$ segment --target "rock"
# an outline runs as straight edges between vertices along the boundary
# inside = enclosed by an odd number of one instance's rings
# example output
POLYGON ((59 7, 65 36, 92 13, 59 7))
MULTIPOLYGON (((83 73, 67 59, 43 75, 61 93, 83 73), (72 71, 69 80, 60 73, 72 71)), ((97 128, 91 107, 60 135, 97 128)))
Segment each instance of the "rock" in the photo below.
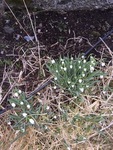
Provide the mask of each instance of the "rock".
MULTIPOLYGON (((113 8, 113 0, 26 0, 27 5, 28 7, 32 7, 32 9, 37 8, 47 10, 52 10, 63 11, 80 10, 85 10, 102 9, 113 8)), ((21 8, 19 7, 23 8, 24 7, 23 0, 6 0, 9 6, 15 7, 17 8, 21 8)), ((3 0, 0 0, 0 12, 2 15, 3 11, 3 0)))

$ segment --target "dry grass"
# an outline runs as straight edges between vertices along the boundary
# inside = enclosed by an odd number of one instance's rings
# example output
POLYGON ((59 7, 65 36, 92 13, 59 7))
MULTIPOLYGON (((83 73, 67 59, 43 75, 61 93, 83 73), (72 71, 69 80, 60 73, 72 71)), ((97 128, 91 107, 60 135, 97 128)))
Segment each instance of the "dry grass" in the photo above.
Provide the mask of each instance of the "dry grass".
MULTIPOLYGON (((7 125, 6 122, 7 114, 1 118, 0 135, 1 140, 0 145, 0 149, 3 150, 47 150, 45 149, 52 150, 65 150, 69 147, 73 150, 95 150, 99 149, 103 150, 111 150, 113 145, 112 143, 113 137, 113 105, 112 100, 113 96, 112 92, 108 91, 104 94, 100 89, 100 85, 96 85, 93 89, 93 95, 84 95, 81 97, 85 100, 79 103, 74 100, 75 99, 67 97, 59 88, 56 93, 52 86, 48 86, 44 91, 40 93, 40 96, 36 96, 35 99, 36 101, 45 102, 52 107, 57 108, 56 116, 59 118, 52 122, 43 122, 47 127, 45 130, 41 128, 33 127, 28 127, 26 135, 21 135, 16 131, 13 130, 12 127, 7 125), (92 121, 83 120, 85 117, 93 114, 94 116, 92 121), (80 118, 73 123, 72 124, 73 117, 79 114, 80 118), (100 116, 101 116, 102 120, 98 121, 98 118, 94 118, 100 116), (64 113, 64 117, 62 113, 63 110, 67 110, 67 113, 64 113), (70 100, 70 103, 65 102, 70 100), (55 100, 56 104, 53 104, 55 100)), ((112 82, 111 73, 113 70, 113 66, 108 66, 104 69, 108 74, 106 78, 102 79, 102 84, 101 86, 105 87, 107 85, 112 86, 112 82)), ((44 121, 41 117, 37 122, 37 124, 44 121)))

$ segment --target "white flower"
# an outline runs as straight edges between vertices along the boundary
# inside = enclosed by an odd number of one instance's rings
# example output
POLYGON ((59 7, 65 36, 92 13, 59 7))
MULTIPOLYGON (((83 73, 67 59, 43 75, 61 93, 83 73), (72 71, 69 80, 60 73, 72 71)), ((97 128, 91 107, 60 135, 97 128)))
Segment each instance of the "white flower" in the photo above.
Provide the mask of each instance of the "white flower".
POLYGON ((81 62, 79 59, 78 63, 80 64, 81 62))
POLYGON ((25 117, 27 116, 27 113, 24 113, 22 114, 24 118, 25 117))
POLYGON ((83 56, 80 58, 84 59, 86 57, 83 56))
POLYGON ((51 63, 54 64, 55 62, 55 60, 51 60, 51 63))
POLYGON ((17 92, 20 94, 23 92, 20 90, 17 92))
POLYGON ((40 92, 36 93, 39 95, 40 95, 40 92))
POLYGON ((89 85, 86 85, 86 88, 89 88, 89 85))
POLYGON ((48 106, 47 105, 46 110, 49 110, 51 108, 48 106))
POLYGON ((66 83, 70 84, 72 82, 69 81, 66 83))
POLYGON ((58 87, 55 86, 52 88, 56 89, 58 87))
POLYGON ((35 123, 33 119, 31 118, 30 117, 29 121, 32 125, 33 124, 35 123))
POLYGON ((79 83, 82 83, 82 79, 79 79, 79 83))
POLYGON ((16 104, 15 103, 11 103, 12 107, 16 107, 16 104))
POLYGON ((71 150, 71 148, 69 147, 67 147, 67 150, 71 150))
POLYGON ((28 104, 27 107, 29 110, 31 106, 28 104))
POLYGON ((52 117, 55 119, 58 117, 56 116, 52 117))
POLYGON ((105 77, 102 75, 100 75, 101 80, 103 78, 105 77))
POLYGON ((64 67, 64 71, 68 70, 66 69, 68 68, 64 67))
POLYGON ((61 70, 63 70, 63 67, 61 65, 61 70))
POLYGON ((86 63, 86 60, 84 58, 83 63, 86 63))
POLYGON ((20 103, 20 105, 23 105, 24 104, 22 100, 20 103))
POLYGON ((104 95, 105 93, 106 95, 106 91, 102 91, 104 95))
POLYGON ((45 127, 46 131, 48 128, 46 125, 45 127))
POLYGON ((101 66, 104 67, 105 65, 104 61, 103 63, 102 61, 101 66))
POLYGON ((57 77, 55 77, 54 80, 57 80, 57 77))
POLYGON ((18 97, 19 95, 17 92, 13 94, 14 97, 18 97))
POLYGON ((74 68, 72 67, 74 66, 70 65, 70 69, 74 68))
POLYGON ((81 66, 79 66, 79 69, 81 69, 81 66))
POLYGON ((84 69, 85 73, 87 70, 85 67, 84 69))
POLYGON ((62 61, 62 66, 64 63, 64 61, 62 61))
POLYGON ((56 73, 58 73, 58 70, 56 70, 56 73))
POLYGON ((74 88, 74 85, 71 85, 72 88, 74 88))
POLYGON ((6 124, 11 125, 11 122, 10 121, 6 124))
POLYGON ((94 67, 92 65, 90 68, 91 73, 93 70, 94 72, 94 67))
POLYGON ((73 60, 73 57, 71 57, 71 60, 73 60))
POLYGON ((86 74, 82 73, 82 77, 85 77, 85 75, 86 74))
POLYGON ((24 132, 25 132, 25 129, 21 127, 21 131, 24 132))
POLYGON ((64 59, 60 58, 60 61, 64 61, 64 59))
POLYGON ((84 92, 84 88, 80 88, 80 91, 83 92, 84 92))

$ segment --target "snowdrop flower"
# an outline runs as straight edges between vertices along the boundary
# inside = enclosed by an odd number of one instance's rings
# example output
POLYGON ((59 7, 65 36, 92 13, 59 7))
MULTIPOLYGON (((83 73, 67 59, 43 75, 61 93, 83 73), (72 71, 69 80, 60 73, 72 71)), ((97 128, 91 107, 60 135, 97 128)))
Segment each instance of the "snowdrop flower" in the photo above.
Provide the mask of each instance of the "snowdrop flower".
POLYGON ((86 85, 86 88, 89 88, 89 85, 86 85))
POLYGON ((64 63, 64 61, 62 61, 62 66, 64 63))
POLYGON ((52 88, 56 89, 58 87, 55 86, 52 88))
POLYGON ((55 119, 58 117, 56 116, 52 117, 55 119))
POLYGON ((56 73, 58 73, 58 70, 56 70, 56 73))
POLYGON ((84 88, 80 88, 80 91, 83 92, 84 92, 84 88))
POLYGON ((86 60, 84 58, 83 63, 86 63, 86 60))
POLYGON ((51 60, 51 63, 54 64, 55 62, 55 60, 51 60))
POLYGON ((82 73, 82 77, 85 77, 85 75, 86 74, 82 73))
POLYGON ((21 100, 20 105, 24 105, 23 100, 22 102, 21 100))
POLYGON ((24 113, 22 114, 24 118, 25 117, 27 116, 27 113, 24 113))
POLYGON ((61 65, 61 70, 63 70, 63 67, 61 65))
POLYGON ((91 73, 93 70, 94 72, 94 67, 92 65, 90 68, 91 73))
POLYGON ((85 67, 84 69, 85 73, 87 70, 85 67))
POLYGON ((72 88, 74 88, 74 85, 71 85, 72 88))
POLYGON ((21 131, 24 132, 25 132, 25 129, 21 127, 21 131))
POLYGON ((67 150, 71 150, 71 148, 69 147, 67 147, 67 150))
POLYGON ((79 69, 81 69, 81 66, 79 66, 79 69))
POLYGON ((31 106, 28 104, 27 107, 29 110, 31 106))
POLYGON ((71 57, 71 60, 73 60, 73 57, 71 57))
POLYGON ((86 57, 83 56, 80 58, 84 59, 86 57))
POLYGON ((46 131, 48 128, 46 125, 45 127, 46 131))
POLYGON ((82 79, 79 79, 79 83, 82 83, 82 79))
POLYGON ((72 82, 69 81, 66 83, 70 84, 72 82))
POLYGON ((11 103, 12 107, 16 107, 16 104, 15 103, 11 103))
POLYGON ((17 92, 13 94, 14 97, 18 97, 19 95, 17 92))
POLYGON ((79 59, 78 63, 80 64, 81 62, 79 59))
POLYGON ((72 67, 74 66, 70 65, 70 69, 74 68, 72 67))
POLYGON ((104 67, 105 65, 104 61, 103 63, 102 61, 101 66, 104 67))
POLYGON ((68 70, 66 69, 68 68, 64 67, 64 71, 68 70))
POLYGON ((31 118, 30 117, 29 121, 32 125, 33 124, 35 123, 33 119, 31 118))
POLYGON ((104 95, 105 93, 106 95, 106 91, 102 91, 104 95))
POLYGON ((20 90, 17 92, 20 94, 23 92, 20 90))
POLYGON ((103 78, 105 77, 102 75, 100 75, 101 80, 103 78))
POLYGON ((55 77, 54 80, 57 80, 57 77, 55 77))
POLYGON ((46 110, 49 110, 51 108, 48 106, 47 105, 46 110))
POLYGON ((10 121, 6 124, 11 125, 11 122, 10 121))

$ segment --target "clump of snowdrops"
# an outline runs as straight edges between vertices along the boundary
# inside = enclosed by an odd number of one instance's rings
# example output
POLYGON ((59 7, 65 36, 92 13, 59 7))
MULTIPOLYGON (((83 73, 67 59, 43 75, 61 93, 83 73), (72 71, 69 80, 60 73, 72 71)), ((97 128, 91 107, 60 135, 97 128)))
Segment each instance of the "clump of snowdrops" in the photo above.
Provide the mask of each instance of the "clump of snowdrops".
MULTIPOLYGON (((88 56, 90 57, 86 59, 84 56, 80 56, 77 58, 73 59, 73 57, 70 58, 68 57, 61 58, 61 57, 57 60, 55 60, 53 59, 48 62, 47 66, 49 70, 49 72, 53 75, 54 79, 55 86, 56 85, 60 87, 64 90, 69 93, 74 97, 80 97, 80 95, 91 89, 95 84, 96 82, 100 82, 98 81, 103 78, 105 74, 99 69, 96 68, 98 68, 97 66, 101 65, 103 68, 105 65, 104 61, 103 63, 102 61, 100 65, 98 61, 97 61, 95 57, 91 56, 88 56)), ((55 87, 56 89, 56 86, 55 87)))

